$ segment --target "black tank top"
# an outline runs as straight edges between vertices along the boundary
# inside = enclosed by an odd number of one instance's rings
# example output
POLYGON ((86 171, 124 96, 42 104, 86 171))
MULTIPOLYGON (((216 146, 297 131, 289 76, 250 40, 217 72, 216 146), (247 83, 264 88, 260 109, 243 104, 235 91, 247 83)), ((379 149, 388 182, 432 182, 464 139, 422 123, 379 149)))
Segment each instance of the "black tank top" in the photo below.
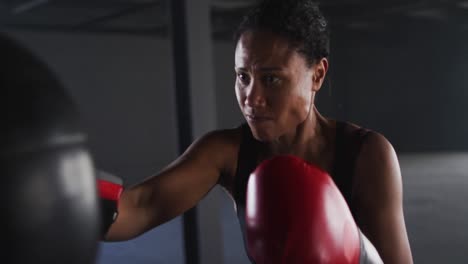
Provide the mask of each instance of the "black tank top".
MULTIPOLYGON (((352 195, 352 189, 353 183, 355 162, 360 150, 362 143, 369 131, 363 128, 358 129, 344 122, 337 122, 336 127, 335 155, 332 169, 331 176, 340 191, 344 197, 354 218, 356 210, 352 195)), ((258 150, 260 142, 256 140, 251 133, 250 129, 246 123, 241 126, 242 132, 242 138, 239 150, 236 174, 234 178, 234 187, 233 194, 236 205, 237 214, 244 240, 244 245, 246 245, 245 228, 245 217, 246 195, 247 185, 250 173, 254 171, 258 164, 258 153, 254 150, 258 150)), ((248 256, 253 264, 253 260, 248 256)))

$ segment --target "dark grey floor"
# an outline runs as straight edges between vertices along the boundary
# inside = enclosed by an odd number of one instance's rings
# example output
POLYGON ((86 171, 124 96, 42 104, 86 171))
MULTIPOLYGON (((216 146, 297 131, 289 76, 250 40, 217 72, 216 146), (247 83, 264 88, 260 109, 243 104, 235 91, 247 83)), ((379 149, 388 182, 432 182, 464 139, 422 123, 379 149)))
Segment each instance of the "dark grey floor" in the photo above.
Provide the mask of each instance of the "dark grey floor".
POLYGON ((407 225, 414 256, 415 263, 468 263, 468 154, 462 153, 451 153, 449 154, 433 154, 409 155, 401 157, 401 166, 404 179, 404 186, 405 196, 404 200, 407 225))
MULTIPOLYGON (((401 155, 400 160, 404 184, 404 200, 406 221, 415 263, 439 264, 444 263, 464 264, 468 263, 468 154, 462 153, 448 153, 444 154, 423 154, 401 155)), ((138 238, 131 241, 120 243, 108 243, 102 244, 99 264, 152 264, 156 263, 179 264, 184 263, 181 226, 181 219, 177 219, 138 238)), ((247 263, 237 220, 229 198, 223 196, 221 215, 223 232, 224 264, 238 264, 247 263)))

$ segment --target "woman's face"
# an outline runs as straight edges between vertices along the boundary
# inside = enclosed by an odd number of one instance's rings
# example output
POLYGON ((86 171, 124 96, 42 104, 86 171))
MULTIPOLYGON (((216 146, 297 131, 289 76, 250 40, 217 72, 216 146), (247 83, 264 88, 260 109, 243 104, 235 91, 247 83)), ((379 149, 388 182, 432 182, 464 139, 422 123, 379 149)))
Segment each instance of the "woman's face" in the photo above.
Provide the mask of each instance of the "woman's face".
POLYGON ((236 94, 239 106, 250 127, 253 134, 259 141, 272 141, 287 133, 294 133, 298 125, 304 122, 312 108, 315 92, 319 90, 327 69, 326 60, 324 59, 311 67, 308 66, 304 57, 288 44, 287 40, 272 33, 259 31, 247 31, 241 35, 236 47, 235 56, 235 70, 237 76, 235 86, 236 94))

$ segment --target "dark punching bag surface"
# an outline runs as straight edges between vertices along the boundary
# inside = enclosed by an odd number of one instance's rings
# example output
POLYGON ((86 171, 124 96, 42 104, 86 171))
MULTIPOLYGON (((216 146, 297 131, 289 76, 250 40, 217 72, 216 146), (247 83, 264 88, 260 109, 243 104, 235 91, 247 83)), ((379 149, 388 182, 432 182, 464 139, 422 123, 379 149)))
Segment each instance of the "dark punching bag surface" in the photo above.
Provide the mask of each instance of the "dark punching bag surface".
POLYGON ((86 147, 86 136, 80 127, 78 114, 72 101, 60 84, 48 68, 28 51, 10 38, 0 35, 0 79, 1 97, 0 101, 2 126, 0 141, 0 161, 2 189, 0 193, 0 201, 2 213, 2 263, 47 263, 90 264, 95 262, 98 245, 99 222, 94 171, 91 158, 86 147))

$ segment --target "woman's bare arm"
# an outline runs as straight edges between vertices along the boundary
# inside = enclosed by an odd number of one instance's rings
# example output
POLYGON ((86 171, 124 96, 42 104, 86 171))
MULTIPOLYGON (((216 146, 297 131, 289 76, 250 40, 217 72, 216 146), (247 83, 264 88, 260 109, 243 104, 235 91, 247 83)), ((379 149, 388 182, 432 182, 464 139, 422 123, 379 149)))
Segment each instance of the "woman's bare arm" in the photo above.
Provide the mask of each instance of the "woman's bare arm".
POLYGON ((377 249, 384 263, 389 264, 408 264, 413 263, 412 256, 404 219, 402 181, 399 163, 395 152, 392 146, 385 137, 375 132, 371 132, 364 142, 356 164, 357 183, 355 196, 357 200, 357 221, 362 231, 377 249))
POLYGON ((217 183, 222 172, 232 160, 232 155, 236 155, 235 130, 210 132, 196 141, 177 159, 171 164, 159 173, 124 191, 119 202, 119 215, 105 236, 105 241, 119 241, 131 239, 151 229, 180 215, 197 204, 217 183))

